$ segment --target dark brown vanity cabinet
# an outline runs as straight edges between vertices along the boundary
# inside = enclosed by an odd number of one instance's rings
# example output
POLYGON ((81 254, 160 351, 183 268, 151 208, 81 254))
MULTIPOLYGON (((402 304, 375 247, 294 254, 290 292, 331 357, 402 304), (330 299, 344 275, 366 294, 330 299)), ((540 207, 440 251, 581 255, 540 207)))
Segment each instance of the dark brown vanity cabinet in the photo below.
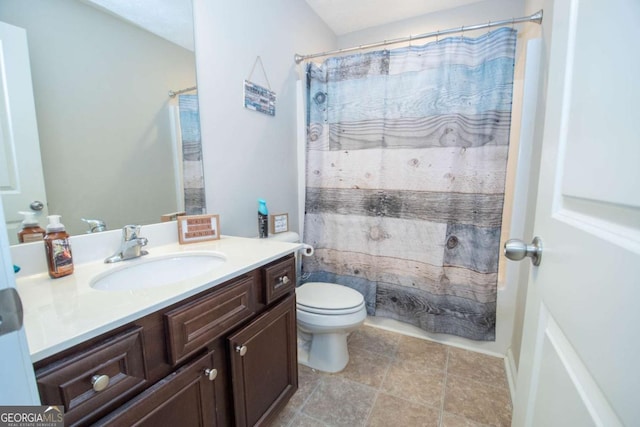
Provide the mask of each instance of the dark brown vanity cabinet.
POLYGON ((292 294, 279 304, 253 321, 247 326, 228 338, 229 353, 231 357, 231 361, 235 422, 235 426, 248 426, 268 424, 277 413, 275 409, 284 406, 296 390, 298 385, 297 368, 295 298, 292 294))
POLYGON ((152 426, 240 426, 269 425, 297 389, 297 364, 295 302, 295 264, 293 256, 289 255, 171 306, 36 363, 36 376, 42 404, 61 405, 65 406, 65 425, 152 426))

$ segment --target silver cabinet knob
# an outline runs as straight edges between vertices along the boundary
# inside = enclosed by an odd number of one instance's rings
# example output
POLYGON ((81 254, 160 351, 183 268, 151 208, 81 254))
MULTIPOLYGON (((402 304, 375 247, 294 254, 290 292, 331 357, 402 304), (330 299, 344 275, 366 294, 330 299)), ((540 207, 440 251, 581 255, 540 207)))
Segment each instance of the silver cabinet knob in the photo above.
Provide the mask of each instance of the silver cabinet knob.
POLYGON ((278 278, 278 283, 275 284, 274 289, 277 289, 290 283, 290 280, 287 275, 281 276, 283 277, 278 278))
POLYGON ((280 277, 278 277, 278 282, 273 288, 273 289, 277 289, 282 286, 284 286, 292 282, 286 274, 284 276, 280 277))
POLYGON ((214 381, 216 378, 218 373, 217 369, 211 368, 213 369, 205 369, 204 373, 207 378, 211 381, 214 381))
POLYGON ((97 392, 98 392, 102 391, 108 387, 110 380, 110 379, 108 375, 95 375, 91 377, 91 382, 93 386, 93 390, 97 392))
POLYGON ((245 355, 247 351, 247 347, 244 345, 240 346, 239 344, 235 349, 238 354, 239 352, 240 356, 244 356, 245 355))
POLYGON ((42 210, 44 206, 43 202, 39 201, 35 200, 37 201, 33 201, 30 205, 30 208, 35 211, 40 211, 42 210))
POLYGON ((504 246, 504 254, 509 260, 519 261, 527 257, 530 257, 533 265, 538 266, 540 265, 543 248, 541 238, 535 236, 531 244, 527 244, 519 239, 511 239, 506 242, 504 246))

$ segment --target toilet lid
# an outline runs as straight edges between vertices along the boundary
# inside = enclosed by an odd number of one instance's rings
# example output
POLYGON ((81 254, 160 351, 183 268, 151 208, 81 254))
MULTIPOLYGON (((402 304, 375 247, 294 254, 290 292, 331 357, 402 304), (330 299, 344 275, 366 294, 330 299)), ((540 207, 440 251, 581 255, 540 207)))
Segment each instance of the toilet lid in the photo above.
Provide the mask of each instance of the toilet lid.
POLYGON ((354 308, 360 308, 364 303, 364 298, 361 293, 348 287, 331 283, 317 282, 310 282, 304 284, 296 289, 296 301, 299 307, 309 311, 313 311, 318 308, 324 312, 333 310, 342 311, 354 308))

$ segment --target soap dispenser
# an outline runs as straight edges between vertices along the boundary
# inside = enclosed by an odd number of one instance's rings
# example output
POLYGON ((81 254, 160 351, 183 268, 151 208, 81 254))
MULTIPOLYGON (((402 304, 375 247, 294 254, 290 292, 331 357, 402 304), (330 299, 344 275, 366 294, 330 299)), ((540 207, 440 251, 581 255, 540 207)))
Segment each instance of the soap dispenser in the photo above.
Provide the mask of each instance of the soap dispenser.
POLYGON ((45 234, 45 230, 41 228, 36 218, 34 212, 23 212, 19 212, 19 214, 23 215, 22 227, 18 234, 18 239, 19 243, 27 243, 39 241, 43 241, 45 234))
POLYGON ((69 236, 65 229, 64 225, 60 221, 61 215, 51 215, 47 217, 49 222, 46 228, 46 234, 44 238, 49 274, 51 278, 59 278, 73 273, 74 269, 69 236))
POLYGON ((268 212, 265 199, 258 199, 259 204, 258 211, 258 220, 259 238, 268 238, 268 212))

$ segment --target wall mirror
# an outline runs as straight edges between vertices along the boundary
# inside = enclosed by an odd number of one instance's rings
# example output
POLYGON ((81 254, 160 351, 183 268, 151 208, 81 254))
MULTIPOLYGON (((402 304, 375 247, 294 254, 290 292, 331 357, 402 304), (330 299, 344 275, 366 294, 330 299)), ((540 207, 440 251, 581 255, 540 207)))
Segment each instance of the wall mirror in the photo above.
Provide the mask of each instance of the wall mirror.
MULTIPOLYGON (((182 165, 178 100, 169 96, 169 92, 196 86, 193 23, 177 16, 167 27, 184 34, 182 26, 190 27, 189 36, 182 46, 151 33, 96 4, 111 0, 1 0, 0 21, 26 29, 43 171, 49 214, 60 214, 70 234, 83 234, 90 228, 80 218, 97 218, 105 221, 109 230, 117 229, 126 224, 144 224, 160 222, 161 215, 183 210, 182 165)), ((152 22, 164 2, 155 1, 157 7, 139 6, 147 12, 141 19, 152 22)), ((15 244, 16 221, 12 227, 8 225, 10 242, 15 244)), ((191 0, 183 0, 189 9, 187 19, 192 21, 191 0)), ((16 212, 9 212, 3 196, 7 221, 16 212)), ((39 217, 40 225, 46 226, 46 218, 39 217)), ((117 1, 126 8, 131 2, 117 1)), ((28 204, 19 210, 30 210, 28 204)))

